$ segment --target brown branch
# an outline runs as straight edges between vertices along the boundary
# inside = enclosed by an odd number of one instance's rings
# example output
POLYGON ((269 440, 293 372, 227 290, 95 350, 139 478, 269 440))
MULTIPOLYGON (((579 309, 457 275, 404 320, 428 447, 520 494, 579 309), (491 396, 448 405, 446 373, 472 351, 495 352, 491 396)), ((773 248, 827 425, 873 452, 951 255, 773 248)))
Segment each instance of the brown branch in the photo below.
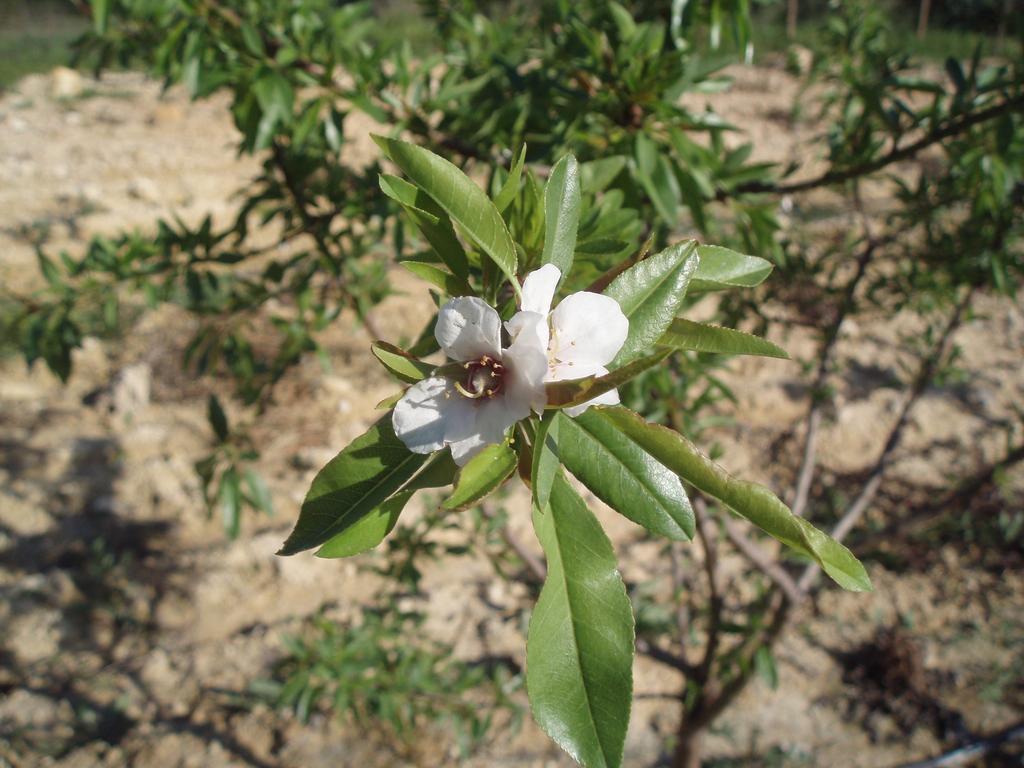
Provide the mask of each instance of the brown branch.
POLYGON ((1024 739, 1024 722, 1020 722, 990 737, 980 739, 933 758, 902 765, 898 768, 958 768, 972 763, 976 760, 1012 741, 1024 739))
POLYGON ((725 607, 721 589, 716 540, 717 531, 713 528, 704 499, 698 496, 693 499, 693 509, 695 517, 697 533, 704 548, 704 567, 709 587, 709 612, 707 640, 703 656, 696 668, 695 677, 699 685, 707 682, 719 646, 722 615, 725 607))
MULTIPOLYGON (((946 354, 954 333, 959 326, 973 296, 973 290, 969 290, 958 303, 929 354, 921 362, 911 388, 905 397, 896 421, 890 431, 883 448, 859 494, 840 519, 830 535, 837 541, 842 542, 859 521, 875 498, 892 456, 901 442, 908 424, 910 413, 932 380, 939 365, 946 354)), ((820 567, 816 562, 808 565, 798 582, 798 586, 805 591, 809 589, 820 571, 820 567)))
POLYGON ((854 307, 857 288, 865 277, 868 267, 878 248, 896 238, 896 233, 892 233, 880 240, 873 236, 869 219, 864 210, 859 191, 854 190, 854 201, 863 223, 866 240, 866 245, 857 258, 855 272, 844 289, 843 296, 834 318, 826 330, 814 380, 811 387, 811 404, 807 415, 804 448, 791 508, 795 516, 803 516, 808 502, 816 468, 817 441, 821 423, 824 403, 823 392, 834 357, 842 325, 854 307))
POLYGON ((764 549, 748 538, 741 523, 734 519, 727 519, 725 523, 725 532, 727 537, 740 553, 744 556, 779 588, 783 591, 789 601, 796 605, 802 603, 806 596, 789 573, 764 549))
MULTIPOLYGON (((684 575, 677 546, 671 543, 668 547, 673 588, 673 599, 677 599, 683 594, 685 586, 684 575)), ((676 628, 681 644, 688 633, 690 621, 689 606, 687 601, 679 599, 676 614, 676 628)), ((681 655, 685 658, 685 652, 681 655)))
POLYGON ((715 198, 720 201, 743 194, 768 193, 780 195, 802 192, 824 186, 838 184, 868 175, 895 163, 911 158, 928 147, 964 132, 972 127, 1024 108, 1024 94, 1020 94, 981 111, 951 119, 944 125, 927 133, 916 141, 903 147, 895 147, 885 155, 845 169, 832 169, 816 177, 799 182, 781 183, 754 181, 739 185, 731 190, 719 190, 715 198))

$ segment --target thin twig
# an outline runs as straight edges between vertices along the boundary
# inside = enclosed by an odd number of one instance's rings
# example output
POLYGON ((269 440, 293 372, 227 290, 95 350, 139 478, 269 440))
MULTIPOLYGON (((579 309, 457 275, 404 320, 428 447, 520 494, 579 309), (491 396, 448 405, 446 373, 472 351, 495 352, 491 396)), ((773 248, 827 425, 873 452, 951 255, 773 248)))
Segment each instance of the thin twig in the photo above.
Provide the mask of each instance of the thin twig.
POLYGON ((765 550, 747 537, 742 525, 736 519, 726 519, 725 524, 725 533, 732 544, 759 570, 780 588, 794 605, 799 604, 805 599, 806 593, 800 590, 796 582, 788 572, 765 550))
POLYGON ((962 133, 972 127, 1024 108, 1024 95, 1017 95, 984 110, 949 120, 945 125, 929 132, 916 141, 903 147, 895 147, 885 155, 849 168, 838 170, 830 170, 816 177, 799 182, 781 183, 754 181, 739 185, 731 190, 719 190, 715 199, 722 200, 742 194, 760 193, 787 194, 806 191, 820 187, 838 184, 868 175, 894 163, 909 159, 930 146, 962 133))
MULTIPOLYGON (((516 537, 507 523, 501 526, 499 533, 502 539, 515 553, 527 568, 533 580, 538 584, 543 584, 546 578, 546 565, 516 537)), ((485 518, 489 520, 494 520, 496 516, 493 510, 487 504, 481 504, 480 509, 485 518)))
POLYGON ((709 587, 709 614, 706 645, 703 656, 696 669, 696 677, 699 684, 707 681, 718 649, 722 616, 725 607, 720 582, 715 531, 709 518, 706 502, 699 495, 692 500, 697 532, 704 549, 704 567, 709 587))
POLYGON ((676 544, 670 543, 668 547, 673 588, 673 599, 678 600, 678 604, 676 612, 676 627, 681 643, 683 643, 689 631, 689 608, 688 603, 680 598, 685 588, 684 574, 680 559, 678 548, 676 544))
POLYGON ((865 213, 859 191, 855 187, 853 195, 856 208, 861 217, 866 239, 866 245, 858 256, 854 274, 845 287, 841 302, 831 323, 826 330, 815 377, 811 387, 811 404, 808 412, 804 448, 791 508, 795 516, 804 516, 816 468, 817 441, 821 423, 824 403, 823 392, 834 357, 842 326, 854 306, 857 288, 865 276, 878 247, 892 238, 892 234, 883 241, 877 240, 872 232, 869 218, 865 213))
POLYGON ((898 768, 958 768, 966 765, 1012 741, 1024 739, 1024 722, 1020 722, 990 737, 980 739, 933 758, 902 765, 898 768))
MULTIPOLYGON (((831 533, 835 540, 841 542, 857 524, 876 496, 892 455, 901 442, 909 421, 911 411, 927 388, 946 353, 954 333, 959 326, 973 296, 973 289, 968 291, 956 306, 932 350, 921 362, 910 390, 905 397, 896 421, 890 431, 884 446, 857 498, 847 509, 831 533)), ((797 583, 801 590, 808 590, 821 569, 817 562, 808 565, 797 583)))
POLYGON ((646 638, 637 638, 636 643, 637 652, 674 669, 689 677, 695 673, 695 667, 684 658, 661 647, 646 638))

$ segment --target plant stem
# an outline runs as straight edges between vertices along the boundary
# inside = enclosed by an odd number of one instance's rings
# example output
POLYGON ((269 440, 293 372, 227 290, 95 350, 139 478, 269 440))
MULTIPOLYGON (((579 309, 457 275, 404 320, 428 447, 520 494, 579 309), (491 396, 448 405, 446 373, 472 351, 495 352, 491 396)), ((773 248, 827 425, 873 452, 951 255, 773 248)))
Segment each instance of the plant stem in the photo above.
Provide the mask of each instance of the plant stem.
MULTIPOLYGON (((929 354, 921 362, 911 388, 905 397, 896 421, 890 431, 883 448, 858 496, 843 515, 831 533, 835 540, 841 542, 860 520, 876 496, 892 456, 902 439, 909 421, 910 413, 932 380, 939 365, 946 354, 954 333, 959 326, 973 296, 973 289, 969 289, 958 303, 929 354)), ((804 591, 808 591, 820 571, 820 566, 813 563, 808 565, 798 582, 798 586, 804 591)))
POLYGON ((972 127, 1024 108, 1024 93, 1007 99, 1000 103, 981 111, 952 118, 946 124, 927 133, 916 141, 903 147, 895 147, 882 156, 845 169, 832 169, 816 177, 799 182, 781 183, 754 181, 742 184, 731 190, 719 190, 715 199, 722 200, 744 194, 767 193, 781 195, 808 191, 819 187, 835 185, 871 174, 897 162, 909 159, 929 147, 964 132, 972 127))

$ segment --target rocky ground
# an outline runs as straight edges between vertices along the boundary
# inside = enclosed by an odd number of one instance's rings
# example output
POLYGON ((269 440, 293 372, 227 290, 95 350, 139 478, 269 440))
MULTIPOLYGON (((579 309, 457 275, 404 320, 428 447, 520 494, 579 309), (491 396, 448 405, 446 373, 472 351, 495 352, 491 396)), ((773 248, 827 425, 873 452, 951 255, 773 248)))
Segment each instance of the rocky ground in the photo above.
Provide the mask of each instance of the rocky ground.
MULTIPOLYGON (((381 581, 358 562, 274 557, 316 468, 375 419, 374 404, 394 390, 367 352, 368 336, 347 317, 329 339, 331 371, 311 360, 289 375, 277 403, 253 429, 277 511, 273 517, 247 517, 240 538, 230 542, 204 508, 191 463, 209 448, 205 396, 219 385, 181 373, 180 356, 193 322, 172 308, 146 315, 117 341, 89 341, 75 357, 75 374, 65 387, 39 365, 31 370, 10 353, 0 363, 0 766, 361 766, 458 764, 460 759, 444 729, 425 731, 397 755, 378 728, 318 714, 306 724, 249 696, 252 682, 267 677, 287 638, 321 610, 340 620, 352 619, 381 581)), ((972 732, 990 733, 1020 718, 1024 703, 1024 578, 1019 559, 988 557, 984 543, 939 538, 935 544, 873 561, 874 594, 823 593, 817 610, 786 635, 777 654, 779 686, 755 681, 707 741, 709 759, 771 765, 886 766, 934 753, 957 715, 972 732)), ((159 216, 229 215, 257 162, 234 155, 234 133, 224 99, 189 103, 183 94, 126 72, 93 82, 62 71, 27 79, 0 100, 0 285, 22 294, 38 284, 32 240, 79 253, 88 237, 135 227, 147 230, 159 216)), ((1024 396, 1024 311, 1010 302, 987 298, 959 334, 967 383, 929 392, 916 413, 910 438, 871 524, 997 459, 1004 449, 997 425, 1024 396)), ((843 484, 869 468, 892 417, 897 392, 883 384, 899 375, 907 353, 895 340, 917 328, 914 317, 901 315, 851 327, 839 347, 850 374, 840 380, 837 410, 822 439, 824 476, 843 484)), ((497 581, 486 559, 462 557, 430 564, 424 577, 426 632, 453 646, 456 657, 505 656, 523 662, 520 611, 526 590, 497 581)), ((783 487, 795 463, 791 428, 805 412, 803 373, 795 363, 749 359, 732 363, 726 377, 736 390, 735 426, 715 432, 733 472, 783 487)), ((797 84, 777 69, 741 71, 735 91, 715 96, 715 108, 736 124, 755 126, 758 150, 780 161, 796 157, 813 126, 791 127, 787 119, 797 84)), ((627 745, 626 765, 655 765, 678 716, 676 704, 658 697, 681 682, 643 658, 634 670, 638 695, 627 745)), ((518 735, 499 730, 466 765, 550 766, 571 764, 527 719, 518 735)), ((431 304, 423 289, 396 274, 401 292, 373 312, 383 333, 407 332, 425 321, 431 304)), ((629 524, 604 515, 631 582, 660 576, 653 549, 629 524)), ((522 539, 529 540, 527 514, 520 494, 502 501, 522 539)), ((778 339, 797 357, 811 354, 814 336, 796 331, 778 339)), ((369 152, 364 125, 349 126, 360 152, 369 152)), ((974 504, 947 516, 974 515, 974 504)), ((1004 482, 1020 487, 1019 470, 1004 482)))

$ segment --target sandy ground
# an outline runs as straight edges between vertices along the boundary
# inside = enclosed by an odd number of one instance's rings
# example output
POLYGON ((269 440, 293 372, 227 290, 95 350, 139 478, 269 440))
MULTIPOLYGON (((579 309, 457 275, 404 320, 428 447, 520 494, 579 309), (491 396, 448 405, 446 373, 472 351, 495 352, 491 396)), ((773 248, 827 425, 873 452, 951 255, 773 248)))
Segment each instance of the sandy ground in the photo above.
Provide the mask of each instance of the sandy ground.
MULTIPOLYGON (((171 308, 145 316, 118 342, 89 341, 75 357, 76 372, 68 385, 10 355, 0 364, 0 766, 311 766, 439 765, 460 763, 444 733, 424 733, 416 749, 399 757, 381 749, 373 731, 318 714, 307 725, 262 704, 238 704, 252 681, 267 676, 286 635, 295 635, 321 607, 340 619, 353 617, 380 581, 355 562, 274 557, 316 469, 376 418, 373 405, 395 389, 368 354, 366 333, 345 317, 329 335, 330 371, 311 360, 288 375, 277 403, 253 429, 278 514, 246 518, 241 538, 229 542, 203 508, 191 463, 209 447, 204 398, 219 384, 183 375, 178 361, 194 322, 171 308)), ((708 757, 779 756, 773 765, 884 766, 937 752, 941 728, 958 712, 972 732, 989 733, 1022 717, 1024 573, 986 560, 982 543, 940 544, 916 565, 872 563, 873 595, 823 593, 818 612, 787 633, 777 652, 779 687, 755 681, 708 739, 708 757)), ((234 156, 235 136, 223 98, 196 103, 133 74, 118 74, 63 99, 61 77, 31 76, 0 101, 0 284, 22 292, 40 283, 26 232, 48 229, 48 249, 80 252, 88 236, 149 227, 160 216, 229 215, 257 161, 234 156)), ((1002 455, 998 425, 1024 397, 1024 313, 1019 306, 989 298, 958 335, 967 382, 926 395, 890 485, 940 489, 1002 455)), ((909 357, 896 338, 919 329, 914 316, 900 316, 849 327, 839 351, 854 372, 840 378, 836 411, 822 439, 823 477, 844 481, 869 467, 892 420, 897 393, 884 385, 909 357)), ((791 429, 804 413, 805 378, 796 363, 750 359, 732 362, 726 376, 737 392, 736 425, 716 432, 732 471, 784 488, 796 462, 791 429)), ((521 663, 524 651, 519 621, 526 591, 499 583, 483 558, 462 558, 433 564, 425 576, 427 631, 454 646, 456 655, 508 654, 521 663)), ((735 124, 755 126, 753 138, 766 159, 798 158, 814 128, 787 123, 797 84, 780 70, 741 70, 734 92, 713 96, 715 108, 735 124)), ((628 737, 626 766, 653 765, 675 725, 677 705, 652 695, 676 690, 680 681, 644 658, 635 668, 637 700, 628 737)), ((528 719, 519 735, 498 734, 466 765, 549 766, 571 764, 528 719)), ((634 527, 603 512, 629 581, 664 578, 666 567, 634 527)), ((395 274, 401 292, 375 310, 374 321, 387 333, 407 333, 429 317, 430 302, 423 288, 395 274)), ((514 491, 505 501, 514 529, 530 540, 523 494, 514 491)), ((796 332, 778 338, 797 358, 813 352, 813 336, 796 332)), ((913 495, 896 488, 879 510, 909 508, 913 495)), ((356 121, 349 130, 366 147, 364 126, 356 121)))

